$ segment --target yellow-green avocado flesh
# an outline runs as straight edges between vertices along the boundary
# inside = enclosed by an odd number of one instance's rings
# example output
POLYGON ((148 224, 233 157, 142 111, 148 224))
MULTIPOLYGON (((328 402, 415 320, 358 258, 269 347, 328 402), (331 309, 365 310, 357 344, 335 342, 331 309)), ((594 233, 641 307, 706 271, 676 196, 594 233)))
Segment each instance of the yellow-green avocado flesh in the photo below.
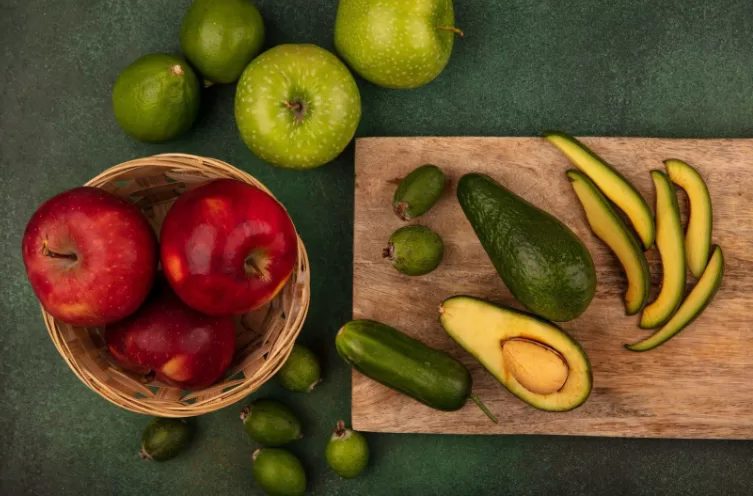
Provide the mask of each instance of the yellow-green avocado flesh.
MULTIPOLYGON (((469 296, 454 296, 444 301, 440 307, 440 322, 447 333, 468 352, 474 356, 483 366, 513 394, 531 406, 546 411, 569 411, 584 403, 592 390, 592 375, 590 362, 585 352, 577 342, 557 326, 534 316, 469 296), (556 352, 566 363, 568 373, 564 384, 558 391, 548 394, 539 394, 526 389, 515 377, 503 358, 503 347, 505 342, 516 339, 538 343, 556 352)), ((531 370, 536 370, 535 364, 531 364, 531 370)))
POLYGON ((676 312, 664 326, 649 337, 637 343, 625 347, 631 351, 646 351, 656 348, 676 335, 695 320, 711 302, 721 285, 724 272, 724 257, 720 247, 716 246, 705 270, 698 282, 676 312))

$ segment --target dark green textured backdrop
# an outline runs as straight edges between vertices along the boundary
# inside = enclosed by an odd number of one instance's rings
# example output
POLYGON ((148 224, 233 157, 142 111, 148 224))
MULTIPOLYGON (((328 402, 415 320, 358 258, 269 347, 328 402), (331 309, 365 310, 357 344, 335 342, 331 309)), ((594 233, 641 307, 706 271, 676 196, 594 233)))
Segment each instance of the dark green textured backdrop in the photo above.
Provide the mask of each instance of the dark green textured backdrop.
MULTIPOLYGON (((203 112, 193 130, 179 140, 159 146, 133 142, 118 129, 110 109, 110 89, 120 69, 142 54, 155 51, 179 51, 178 28, 188 0, 0 0, 0 252, 4 255, 0 283, 0 494, 182 494, 257 494, 249 463, 254 446, 241 429, 238 405, 198 419, 200 435, 188 453, 162 466, 137 459, 139 436, 148 419, 113 406, 83 386, 62 361, 48 338, 23 270, 19 247, 24 225, 37 206, 49 196, 82 183, 105 168, 136 157, 174 150, 221 158, 259 177, 286 204, 311 255, 313 290, 311 313, 300 338, 325 360, 327 381, 310 396, 291 395, 270 384, 257 394, 283 399, 301 415, 308 436, 292 446, 308 470, 310 492, 321 495, 370 494, 749 494, 753 492, 753 443, 730 441, 644 440, 507 436, 483 437, 368 434, 373 456, 369 469, 356 481, 342 481, 326 468, 322 451, 335 420, 349 417, 349 372, 337 357, 332 344, 336 329, 350 317, 352 244, 353 151, 351 146, 336 162, 310 172, 276 170, 258 161, 237 136, 232 111, 234 87, 215 87, 204 92, 203 112)), ((753 132, 753 4, 748 0, 499 0, 456 1, 456 19, 468 36, 457 42, 450 64, 436 81, 421 89, 403 92, 384 90, 358 80, 364 106, 358 136, 439 135, 536 135, 544 128, 562 128, 577 134, 679 137, 745 137, 753 132)), ((312 42, 331 49, 336 0, 266 0, 258 2, 268 30, 267 46, 287 42, 312 42)))

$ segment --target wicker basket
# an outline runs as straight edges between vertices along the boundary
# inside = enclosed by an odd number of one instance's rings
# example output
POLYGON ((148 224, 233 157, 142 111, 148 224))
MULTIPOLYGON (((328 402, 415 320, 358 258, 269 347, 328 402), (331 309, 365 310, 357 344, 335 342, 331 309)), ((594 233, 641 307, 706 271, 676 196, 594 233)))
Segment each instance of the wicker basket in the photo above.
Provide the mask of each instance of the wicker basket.
MULTIPOLYGON (((193 392, 182 390, 123 370, 111 359, 103 338, 103 328, 89 328, 75 327, 56 320, 42 309, 46 326, 55 345, 74 373, 90 388, 112 403, 131 411, 163 417, 189 417, 211 412, 236 402, 257 389, 274 375, 288 357, 305 319, 310 302, 310 283, 307 253, 299 237, 297 265, 288 283, 267 306, 236 318, 237 337, 236 352, 225 379, 208 388, 193 392)), ((181 193, 217 178, 231 178, 251 184, 269 193, 265 186, 251 176, 219 160, 183 154, 166 154, 131 161, 112 167, 88 182, 87 186, 98 187, 130 200, 142 209, 157 233, 169 208, 181 193)))

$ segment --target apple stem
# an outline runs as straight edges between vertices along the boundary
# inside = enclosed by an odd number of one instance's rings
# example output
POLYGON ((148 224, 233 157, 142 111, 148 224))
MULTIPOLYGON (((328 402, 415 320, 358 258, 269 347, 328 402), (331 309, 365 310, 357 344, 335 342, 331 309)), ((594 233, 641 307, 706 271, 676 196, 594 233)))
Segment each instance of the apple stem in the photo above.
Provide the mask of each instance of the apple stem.
POLYGON ((307 112, 307 106, 303 101, 295 99, 297 100, 290 101, 284 100, 282 103, 290 110, 294 117, 296 123, 299 124, 303 121, 303 119, 307 112))
POLYGON ((291 103, 287 101, 283 101, 283 103, 288 109, 296 111, 300 111, 302 107, 301 103, 299 102, 293 101, 295 102, 291 103))
POLYGON ((267 271, 267 266, 270 260, 263 258, 256 258, 262 254, 253 252, 247 256, 244 262, 245 266, 246 272, 253 274, 257 276, 261 279, 265 281, 269 279, 269 274, 267 271))
POLYGON ((449 26, 440 26, 438 29, 450 31, 454 33, 460 37, 460 38, 464 38, 464 34, 463 31, 455 27, 449 26))
POLYGON ((76 261, 77 257, 75 253, 60 253, 54 252, 49 249, 46 241, 44 241, 42 248, 42 255, 52 258, 70 259, 68 260, 76 261))

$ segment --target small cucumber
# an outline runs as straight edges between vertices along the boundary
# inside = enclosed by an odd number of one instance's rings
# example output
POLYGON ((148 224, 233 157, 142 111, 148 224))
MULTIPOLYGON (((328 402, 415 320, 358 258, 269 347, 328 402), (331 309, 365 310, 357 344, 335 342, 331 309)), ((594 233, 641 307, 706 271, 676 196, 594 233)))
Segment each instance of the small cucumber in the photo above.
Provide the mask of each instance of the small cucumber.
POLYGON ((243 409, 240 416, 245 430, 252 439, 266 446, 274 447, 283 445, 303 437, 301 423, 292 411, 282 403, 272 400, 258 400, 243 409))
POLYGON ((414 170, 405 177, 399 184, 393 199, 393 208, 397 216, 405 221, 421 216, 433 206, 441 196, 445 188, 446 180, 444 173, 435 165, 424 165, 414 170))
POLYGON ((139 456, 145 460, 151 460, 160 462, 168 460, 176 456, 189 444, 193 434, 193 428, 185 419, 167 418, 158 417, 153 419, 144 432, 142 436, 142 446, 139 456))
POLYGON ((458 361, 445 352, 433 349, 420 342, 385 324, 370 320, 355 320, 347 323, 338 331, 336 338, 336 348, 341 357, 350 365, 363 374, 430 407, 445 411, 454 411, 463 407, 469 397, 496 423, 496 419, 472 392, 472 378, 467 369, 458 361))

